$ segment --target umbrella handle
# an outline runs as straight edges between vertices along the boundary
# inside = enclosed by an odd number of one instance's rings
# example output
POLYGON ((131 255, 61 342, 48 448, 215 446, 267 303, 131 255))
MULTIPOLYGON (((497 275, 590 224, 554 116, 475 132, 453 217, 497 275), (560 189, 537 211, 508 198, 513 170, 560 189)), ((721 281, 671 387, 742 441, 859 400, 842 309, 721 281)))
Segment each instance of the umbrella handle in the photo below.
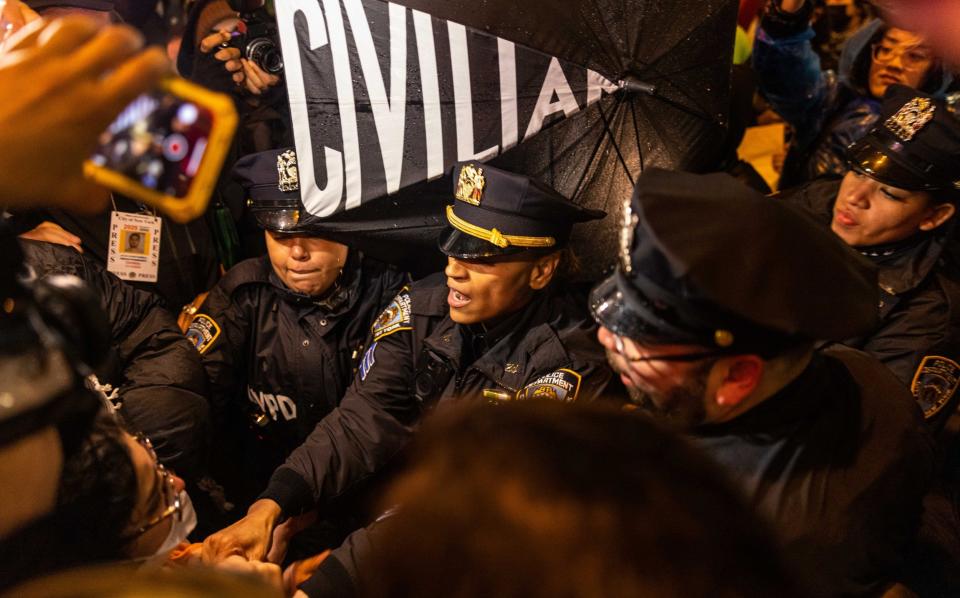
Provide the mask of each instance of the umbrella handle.
POLYGON ((640 80, 631 76, 629 76, 619 82, 620 88, 633 93, 641 93, 653 96, 657 96, 657 87, 654 85, 640 80))

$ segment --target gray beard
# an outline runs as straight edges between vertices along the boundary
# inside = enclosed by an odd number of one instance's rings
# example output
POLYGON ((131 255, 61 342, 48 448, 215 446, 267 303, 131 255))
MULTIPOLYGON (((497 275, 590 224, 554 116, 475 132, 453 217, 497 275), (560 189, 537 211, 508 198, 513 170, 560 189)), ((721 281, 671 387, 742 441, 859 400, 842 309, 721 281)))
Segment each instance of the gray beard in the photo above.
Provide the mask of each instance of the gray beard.
MULTIPOLYGON (((704 361, 691 371, 686 381, 681 385, 670 389, 664 393, 650 392, 636 386, 626 386, 630 401, 654 418, 672 428, 683 431, 692 429, 706 422, 705 398, 707 377, 716 359, 709 359, 704 361)), ((608 363, 615 363, 608 355, 608 363)))

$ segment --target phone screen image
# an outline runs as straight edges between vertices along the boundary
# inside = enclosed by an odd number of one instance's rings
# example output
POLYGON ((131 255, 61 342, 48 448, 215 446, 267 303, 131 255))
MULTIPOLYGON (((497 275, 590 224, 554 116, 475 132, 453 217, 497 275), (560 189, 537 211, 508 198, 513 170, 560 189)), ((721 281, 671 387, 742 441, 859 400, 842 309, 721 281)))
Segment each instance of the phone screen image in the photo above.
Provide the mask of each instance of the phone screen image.
POLYGON ((121 174, 147 188, 169 196, 183 198, 187 196, 207 149, 215 117, 211 110, 192 101, 175 96, 163 90, 155 90, 141 95, 127 106, 100 137, 98 147, 89 160, 95 165, 121 174))

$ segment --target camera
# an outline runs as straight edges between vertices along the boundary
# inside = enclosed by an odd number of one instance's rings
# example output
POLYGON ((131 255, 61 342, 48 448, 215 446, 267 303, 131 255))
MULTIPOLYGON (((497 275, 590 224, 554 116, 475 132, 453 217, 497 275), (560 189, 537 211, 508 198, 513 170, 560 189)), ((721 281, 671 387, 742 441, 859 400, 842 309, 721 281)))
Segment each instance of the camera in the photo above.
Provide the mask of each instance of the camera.
POLYGON ((274 18, 268 11, 264 0, 227 0, 230 7, 239 13, 240 21, 232 39, 225 43, 224 47, 234 47, 240 50, 242 56, 255 64, 262 70, 271 74, 277 75, 283 71, 283 62, 278 39, 278 29, 274 18))

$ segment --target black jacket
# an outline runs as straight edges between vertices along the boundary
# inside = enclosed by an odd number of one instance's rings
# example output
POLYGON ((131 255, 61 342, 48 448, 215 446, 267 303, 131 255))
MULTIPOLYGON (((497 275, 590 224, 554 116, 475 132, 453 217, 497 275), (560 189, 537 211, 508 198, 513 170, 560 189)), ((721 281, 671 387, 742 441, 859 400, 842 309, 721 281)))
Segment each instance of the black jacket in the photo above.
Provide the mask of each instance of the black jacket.
MULTIPOLYGON (((911 241, 887 248, 864 248, 860 251, 879 267, 881 325, 869 334, 845 343, 874 356, 890 368, 899 380, 911 389, 929 423, 936 429, 940 429, 955 410, 960 396, 955 392, 960 381, 960 287, 954 279, 946 262, 944 251, 953 227, 951 222, 928 234, 919 234, 911 241)), ((782 197, 790 203, 808 212, 829 227, 840 181, 822 181, 808 184, 782 197)))
MULTIPOLYGON (((158 276, 157 282, 129 281, 125 283, 139 289, 156 293, 165 300, 167 309, 178 313, 180 307, 193 301, 198 294, 208 291, 214 284, 219 276, 219 262, 213 234, 206 217, 198 219, 186 224, 180 224, 161 214, 162 221, 158 276)), ((13 224, 19 232, 27 231, 44 221, 54 222, 81 239, 86 258, 106 268, 109 250, 111 208, 97 214, 81 215, 58 209, 51 209, 17 213, 13 217, 13 224)), ((115 194, 114 203, 119 211, 137 213, 141 212, 139 203, 115 194)))
POLYGON ((693 433, 694 440, 731 474, 753 505, 772 522, 785 547, 789 561, 796 563, 816 596, 877 594, 896 573, 909 542, 915 535, 921 511, 921 500, 929 485, 933 470, 932 444, 910 395, 879 362, 860 352, 838 345, 816 354, 802 374, 780 392, 732 421, 700 428, 693 433))
POLYGON ((276 471, 262 497, 275 500, 287 514, 295 514, 324 501, 330 501, 384 468, 406 445, 421 414, 432 405, 465 399, 494 401, 541 397, 567 401, 593 399, 604 389, 611 376, 602 348, 595 338, 596 327, 585 312, 585 301, 566 289, 543 291, 526 307, 490 331, 478 331, 454 323, 449 316, 445 278, 438 274, 419 281, 400 293, 377 320, 372 329, 374 342, 367 348, 355 379, 338 408, 320 422, 305 443, 290 455, 285 464, 276 471))
POLYGON ((119 389, 120 413, 132 430, 142 432, 151 439, 161 461, 189 480, 195 478, 201 471, 208 431, 207 381, 196 353, 180 332, 173 315, 163 308, 163 302, 157 295, 128 285, 93 261, 69 247, 36 241, 20 240, 27 262, 39 278, 55 274, 70 274, 85 280, 99 297, 101 306, 108 316, 113 353, 97 373, 100 381, 119 389))
POLYGON ((275 274, 267 256, 247 260, 237 265, 213 288, 186 332, 199 351, 210 382, 214 417, 221 435, 217 452, 230 452, 229 460, 243 463, 242 480, 233 480, 233 485, 241 484, 243 499, 254 497, 263 488, 275 468, 307 437, 317 423, 338 405, 356 370, 372 321, 407 281, 406 276, 376 261, 351 254, 341 279, 339 290, 320 302, 289 290, 275 274))

